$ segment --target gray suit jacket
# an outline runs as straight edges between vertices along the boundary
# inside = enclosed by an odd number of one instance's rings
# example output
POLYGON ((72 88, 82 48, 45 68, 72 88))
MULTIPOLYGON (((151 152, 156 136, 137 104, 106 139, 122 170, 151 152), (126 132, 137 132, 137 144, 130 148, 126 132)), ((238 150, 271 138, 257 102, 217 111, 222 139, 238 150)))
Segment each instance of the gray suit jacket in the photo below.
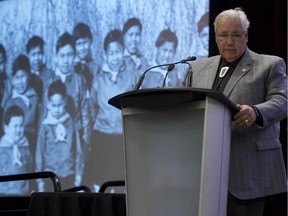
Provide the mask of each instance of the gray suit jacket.
MULTIPOLYGON (((263 117, 264 125, 262 129, 255 126, 248 128, 232 128, 229 179, 229 191, 236 197, 240 199, 250 199, 283 192, 287 191, 287 181, 279 136, 279 121, 287 117, 287 75, 286 66, 284 60, 276 56, 260 55, 252 52, 247 47, 244 55, 235 69, 223 93, 232 101, 236 104, 244 104, 256 106, 260 111, 263 117)), ((215 78, 220 60, 220 56, 215 56, 209 58, 197 61, 192 64, 193 76, 193 87, 198 88, 206 88, 211 89, 215 78)))

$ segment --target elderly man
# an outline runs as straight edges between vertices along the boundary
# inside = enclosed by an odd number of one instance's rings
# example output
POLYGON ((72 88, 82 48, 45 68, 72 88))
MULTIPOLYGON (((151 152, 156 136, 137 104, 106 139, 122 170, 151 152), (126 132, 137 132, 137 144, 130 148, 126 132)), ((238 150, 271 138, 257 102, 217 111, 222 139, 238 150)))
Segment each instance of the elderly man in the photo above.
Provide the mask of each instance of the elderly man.
POLYGON ((256 53, 247 48, 249 21, 244 13, 241 9, 237 8, 224 11, 217 16, 214 24, 217 44, 220 55, 197 61, 193 63, 191 67, 194 74, 193 87, 217 89, 222 92, 237 105, 239 112, 233 116, 230 159, 228 204, 227 215, 248 216, 258 216, 263 215, 263 212, 266 196, 287 191, 287 182, 284 163, 279 136, 279 122, 287 116, 287 83, 286 66, 284 60, 276 56, 262 55, 256 53))

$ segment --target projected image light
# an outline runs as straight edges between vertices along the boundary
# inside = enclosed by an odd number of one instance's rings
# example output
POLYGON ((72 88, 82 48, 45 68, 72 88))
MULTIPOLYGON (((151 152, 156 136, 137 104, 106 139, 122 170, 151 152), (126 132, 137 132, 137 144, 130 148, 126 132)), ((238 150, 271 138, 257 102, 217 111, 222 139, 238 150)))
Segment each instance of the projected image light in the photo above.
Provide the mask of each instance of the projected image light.
MULTIPOLYGON (((122 119, 120 110, 106 103, 109 99, 121 93, 133 90, 141 74, 148 68, 154 65, 170 63, 184 59, 188 56, 195 56, 199 59, 208 57, 209 14, 209 0, 182 0, 176 1, 158 0, 141 1, 126 0, 98 1, 64 0, 60 1, 52 0, 7 0, 0 3, 0 85, 1 119, 3 123, 1 129, 0 153, 1 157, 0 164, 0 175, 40 171, 51 171, 60 177, 62 189, 71 188, 78 185, 85 185, 96 191, 103 182, 124 179, 124 165, 122 139, 122 119), (24 131, 15 137, 9 127, 15 117, 8 111, 11 106, 20 108, 24 114, 23 125, 17 124, 24 131), (28 151, 31 159, 26 160, 28 151)), ((164 67, 149 71, 141 88, 152 88, 161 87, 168 67, 164 67)), ((176 65, 166 79, 165 86, 177 87, 181 85, 188 64, 176 65)), ((14 193, 25 194, 33 190, 46 191, 52 190, 45 181, 38 180, 36 184, 18 186, 14 193)), ((13 192, 5 189, 5 183, 0 184, 0 194, 9 194, 13 192)))

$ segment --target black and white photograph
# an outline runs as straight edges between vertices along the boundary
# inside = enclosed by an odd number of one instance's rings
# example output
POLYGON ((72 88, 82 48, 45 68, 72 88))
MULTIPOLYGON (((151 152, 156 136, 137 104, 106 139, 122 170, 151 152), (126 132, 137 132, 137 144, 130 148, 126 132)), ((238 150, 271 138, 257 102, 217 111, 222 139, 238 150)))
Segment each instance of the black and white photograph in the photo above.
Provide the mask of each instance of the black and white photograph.
MULTIPOLYGON (((208 57, 209 29, 209 0, 183 0, 179 1, 153 0, 146 1, 124 0, 100 1, 90 0, 86 1, 74 0, 70 1, 40 0, 33 1, 9 0, 0 2, 0 37, 1 83, 1 110, 6 111, 11 105, 18 105, 24 112, 24 133, 28 141, 32 159, 29 165, 31 171, 54 171, 61 179, 63 189, 73 186, 87 185, 97 192, 101 184, 108 180, 124 179, 124 164, 122 140, 122 122, 121 111, 107 103, 109 99, 121 93, 132 91, 143 72, 148 68, 156 65, 167 64, 192 56, 199 58, 208 57), (58 79, 65 83, 65 93, 59 93, 53 86, 58 79)), ((140 88, 180 87, 188 64, 179 64, 164 80, 167 70, 167 66, 155 68, 148 73, 140 88)), ((36 185, 31 185, 30 191, 45 191, 45 183, 39 180, 36 185)), ((17 174, 17 169, 1 169, 0 174, 17 174)), ((3 127, 0 134, 6 134, 3 127)))

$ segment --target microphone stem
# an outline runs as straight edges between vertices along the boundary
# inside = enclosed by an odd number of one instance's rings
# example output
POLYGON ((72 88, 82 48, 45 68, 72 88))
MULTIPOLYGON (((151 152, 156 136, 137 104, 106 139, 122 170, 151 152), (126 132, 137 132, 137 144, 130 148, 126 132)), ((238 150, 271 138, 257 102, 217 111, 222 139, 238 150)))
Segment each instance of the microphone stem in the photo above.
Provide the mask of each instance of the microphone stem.
POLYGON ((168 68, 167 71, 164 81, 163 85, 164 87, 165 83, 168 73, 175 67, 175 65, 180 63, 185 63, 189 64, 189 68, 190 68, 190 64, 188 62, 188 61, 192 61, 196 60, 196 57, 195 56, 191 56, 187 58, 174 63, 165 64, 157 65, 153 66, 149 68, 145 71, 144 72, 140 77, 134 88, 134 90, 139 90, 139 88, 140 88, 145 77, 146 73, 152 69, 159 67, 168 66, 172 67, 173 66, 170 65, 174 65, 173 67, 173 68, 171 69, 168 68))
POLYGON ((193 77, 193 72, 190 64, 187 62, 188 66, 189 64, 188 71, 185 78, 186 80, 185 85, 186 83, 186 87, 192 87, 193 77))
POLYGON ((139 88, 140 88, 143 81, 147 72, 155 68, 159 67, 168 66, 172 64, 163 64, 161 65, 156 65, 151 67, 144 71, 144 72, 140 77, 137 83, 134 88, 134 90, 139 90, 139 88))
POLYGON ((175 64, 170 64, 167 69, 167 71, 165 75, 164 81, 163 82, 162 87, 165 87, 166 80, 168 76, 169 73, 175 68, 175 64))

